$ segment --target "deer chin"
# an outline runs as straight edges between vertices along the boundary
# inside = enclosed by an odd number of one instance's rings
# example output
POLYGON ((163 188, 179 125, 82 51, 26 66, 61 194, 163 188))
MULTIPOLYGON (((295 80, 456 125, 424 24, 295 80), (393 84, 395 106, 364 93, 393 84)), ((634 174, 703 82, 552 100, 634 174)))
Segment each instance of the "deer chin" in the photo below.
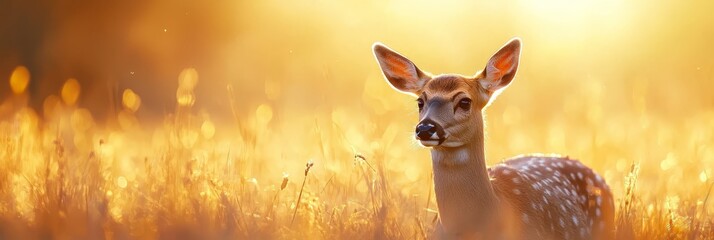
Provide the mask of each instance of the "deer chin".
POLYGON ((437 140, 419 140, 420 144, 425 147, 432 147, 439 146, 441 141, 437 140))
POLYGON ((420 143, 422 146, 427 147, 432 147, 443 146, 443 143, 445 143, 447 139, 447 136, 441 137, 438 136, 437 133, 435 133, 430 137, 432 138, 425 139, 421 139, 417 136, 416 138, 420 143))
POLYGON ((464 145, 465 145, 465 143, 458 141, 445 141, 440 145, 441 147, 454 148, 460 147, 464 145))
MULTIPOLYGON (((431 145, 431 147, 442 148, 447 148, 445 149, 452 148, 457 148, 461 147, 465 145, 465 143, 457 139, 450 138, 448 134, 447 135, 447 136, 439 140, 438 144, 434 145, 431 145)), ((422 142, 422 145, 426 145, 422 142)), ((435 140, 430 140, 433 141, 437 141, 435 140)))

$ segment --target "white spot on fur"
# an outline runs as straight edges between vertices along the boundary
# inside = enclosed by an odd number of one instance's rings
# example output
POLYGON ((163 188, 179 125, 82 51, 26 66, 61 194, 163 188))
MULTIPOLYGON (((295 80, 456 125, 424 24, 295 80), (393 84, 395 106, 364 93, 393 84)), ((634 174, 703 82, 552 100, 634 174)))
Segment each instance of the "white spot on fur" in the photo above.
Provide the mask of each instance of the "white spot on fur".
POLYGON ((586 178, 586 184, 589 186, 593 186, 594 185, 592 179, 588 178, 586 178))

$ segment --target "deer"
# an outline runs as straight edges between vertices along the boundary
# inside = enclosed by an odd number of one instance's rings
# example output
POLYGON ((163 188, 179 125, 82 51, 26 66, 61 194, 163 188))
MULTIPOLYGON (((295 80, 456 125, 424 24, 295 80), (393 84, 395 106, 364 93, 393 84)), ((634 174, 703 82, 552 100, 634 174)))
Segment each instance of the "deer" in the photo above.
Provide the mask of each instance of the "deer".
POLYGON ((484 146, 484 110, 514 79, 519 63, 522 44, 520 38, 513 38, 492 55, 484 68, 472 76, 453 74, 433 74, 421 70, 411 61, 399 53, 378 42, 374 44, 372 50, 385 78, 390 86, 399 92, 416 97, 420 119, 415 128, 415 137, 421 145, 430 149, 432 162, 434 191, 438 213, 438 219, 431 236, 437 239, 612 239, 614 235, 614 203, 610 188, 601 176, 578 160, 566 156, 537 154, 520 155, 503 161, 491 167, 487 167, 484 146))

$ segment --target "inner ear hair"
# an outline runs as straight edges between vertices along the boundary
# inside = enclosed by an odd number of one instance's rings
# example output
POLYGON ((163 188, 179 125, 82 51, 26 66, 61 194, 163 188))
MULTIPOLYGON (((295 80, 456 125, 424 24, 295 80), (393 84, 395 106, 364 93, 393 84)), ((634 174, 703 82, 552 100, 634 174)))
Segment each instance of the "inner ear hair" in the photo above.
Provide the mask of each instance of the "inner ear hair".
POLYGON ((491 92, 494 92, 510 84, 513 79, 518 68, 520 55, 520 48, 521 44, 519 39, 517 38, 510 41, 495 53, 488 61, 483 71, 484 80, 480 82, 483 87, 491 92))
POLYGON ((410 60, 402 55, 380 43, 375 43, 373 46, 373 51, 385 77, 393 88, 401 92, 416 96, 421 90, 421 88, 425 85, 429 78, 428 74, 423 72, 410 60))

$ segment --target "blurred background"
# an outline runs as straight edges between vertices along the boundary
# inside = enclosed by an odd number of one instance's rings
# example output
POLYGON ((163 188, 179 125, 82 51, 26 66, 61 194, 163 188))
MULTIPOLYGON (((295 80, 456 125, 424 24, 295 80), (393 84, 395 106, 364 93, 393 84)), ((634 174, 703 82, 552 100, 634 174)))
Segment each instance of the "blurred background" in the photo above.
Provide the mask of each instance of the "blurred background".
MULTIPOLYGON (((334 108, 358 115, 371 113, 415 116, 409 98, 391 91, 384 82, 370 50, 371 43, 380 41, 409 57, 422 69, 435 73, 455 72, 470 75, 481 69, 490 55, 511 37, 521 37, 524 42, 522 62, 516 81, 493 106, 489 113, 506 117, 492 123, 491 128, 499 130, 495 137, 511 138, 500 127, 521 123, 529 131, 544 130, 543 124, 581 123, 571 118, 582 114, 601 130, 619 132, 620 128, 648 127, 652 116, 666 124, 681 126, 697 116, 711 116, 714 105, 714 95, 710 94, 714 64, 714 19, 709 14, 714 4, 708 1, 566 1, 562 0, 482 2, 474 1, 447 1, 438 3, 425 1, 210 1, 104 1, 98 2, 4 0, 0 12, 0 76, 9 76, 21 65, 29 75, 26 104, 39 110, 48 96, 59 95, 62 85, 72 78, 82 89, 75 103, 90 110, 96 119, 104 119, 120 110, 124 89, 131 89, 143 100, 136 114, 142 122, 160 118, 175 108, 179 73, 188 67, 200 75, 199 83, 195 88, 195 108, 211 114, 214 121, 224 122, 232 120, 228 97, 236 97, 238 106, 232 111, 248 116, 260 103, 273 105, 275 120, 286 121, 295 115, 303 115, 334 108)), ((0 84, 0 96, 5 100, 13 94, 8 84, 0 84)), ((0 116, 10 116, 14 109, 6 102, 0 110, 0 116)), ((563 133, 552 130, 573 139, 584 133, 563 133)), ((509 142, 526 141, 517 136, 509 142)))
MULTIPOLYGON (((308 111, 316 105, 332 104, 356 106, 364 91, 382 91, 387 88, 380 82, 369 89, 364 88, 367 81, 379 81, 379 74, 369 48, 373 42, 380 41, 410 57, 422 68, 436 73, 449 72, 471 74, 480 69, 491 54, 510 38, 516 36, 523 38, 525 44, 519 80, 506 94, 508 105, 527 107, 524 103, 537 99, 539 105, 560 105, 583 96, 573 92, 582 87, 601 88, 603 114, 621 111, 639 111, 632 97, 633 91, 642 91, 650 112, 675 117, 710 108, 714 102, 707 92, 711 85, 714 20, 708 15, 714 4, 707 1, 670 2, 666 1, 506 1, 495 3, 472 1, 449 1, 437 3, 425 1, 220 1, 104 1, 98 2, 4 0, 0 15, 0 76, 9 76, 17 66, 25 66, 32 75, 28 89, 30 106, 39 107, 44 98, 58 91, 68 78, 75 78, 83 88, 78 103, 103 117, 107 114, 107 107, 122 89, 131 88, 145 100, 140 114, 161 114, 173 108, 178 73, 185 68, 195 68, 200 74, 196 105, 218 115, 225 109, 226 85, 233 84, 242 104, 249 106, 265 101, 277 101, 287 108, 308 111)), ((0 93, 6 97, 12 92, 4 83, 0 93)), ((391 101, 401 101, 393 93, 383 96, 391 101)))
MULTIPOLYGON (((519 71, 513 83, 487 110, 487 155, 490 165, 512 155, 533 152, 555 152, 581 159, 603 174, 619 196, 623 189, 623 179, 633 162, 641 163, 641 181, 654 189, 653 204, 682 196, 699 208, 714 166, 714 57, 714 1, 527 0, 493 1, 339 1, 317 0, 293 1, 186 1, 80 1, 6 0, 0 3, 0 89, 0 119, 11 120, 26 106, 37 112, 30 119, 43 123, 55 113, 51 108, 62 101, 70 115, 80 110, 75 126, 88 122, 97 127, 88 139, 113 139, 107 128, 144 132, 155 144, 162 135, 160 124, 180 106, 190 106, 189 112, 200 117, 196 129, 207 142, 203 150, 244 151, 240 146, 250 143, 254 158, 267 161, 245 176, 279 184, 281 171, 300 177, 306 159, 314 159, 324 182, 345 163, 330 163, 330 158, 350 158, 354 152, 382 159, 396 186, 404 187, 403 193, 427 197, 430 169, 427 150, 418 147, 410 135, 417 118, 415 99, 395 92, 386 84, 371 52, 371 45, 378 40, 405 55, 426 72, 472 74, 481 69, 490 56, 512 37, 521 37, 524 44, 519 71), (121 124, 128 114, 134 125, 121 124)), ((126 140, 120 161, 129 161, 116 173, 134 181, 133 167, 144 153, 126 140)), ((82 142, 71 131, 64 136, 76 145, 82 142)), ((51 133, 59 130, 39 124, 39 129, 51 133)), ((141 139, 133 135, 115 138, 120 139, 141 139)))

